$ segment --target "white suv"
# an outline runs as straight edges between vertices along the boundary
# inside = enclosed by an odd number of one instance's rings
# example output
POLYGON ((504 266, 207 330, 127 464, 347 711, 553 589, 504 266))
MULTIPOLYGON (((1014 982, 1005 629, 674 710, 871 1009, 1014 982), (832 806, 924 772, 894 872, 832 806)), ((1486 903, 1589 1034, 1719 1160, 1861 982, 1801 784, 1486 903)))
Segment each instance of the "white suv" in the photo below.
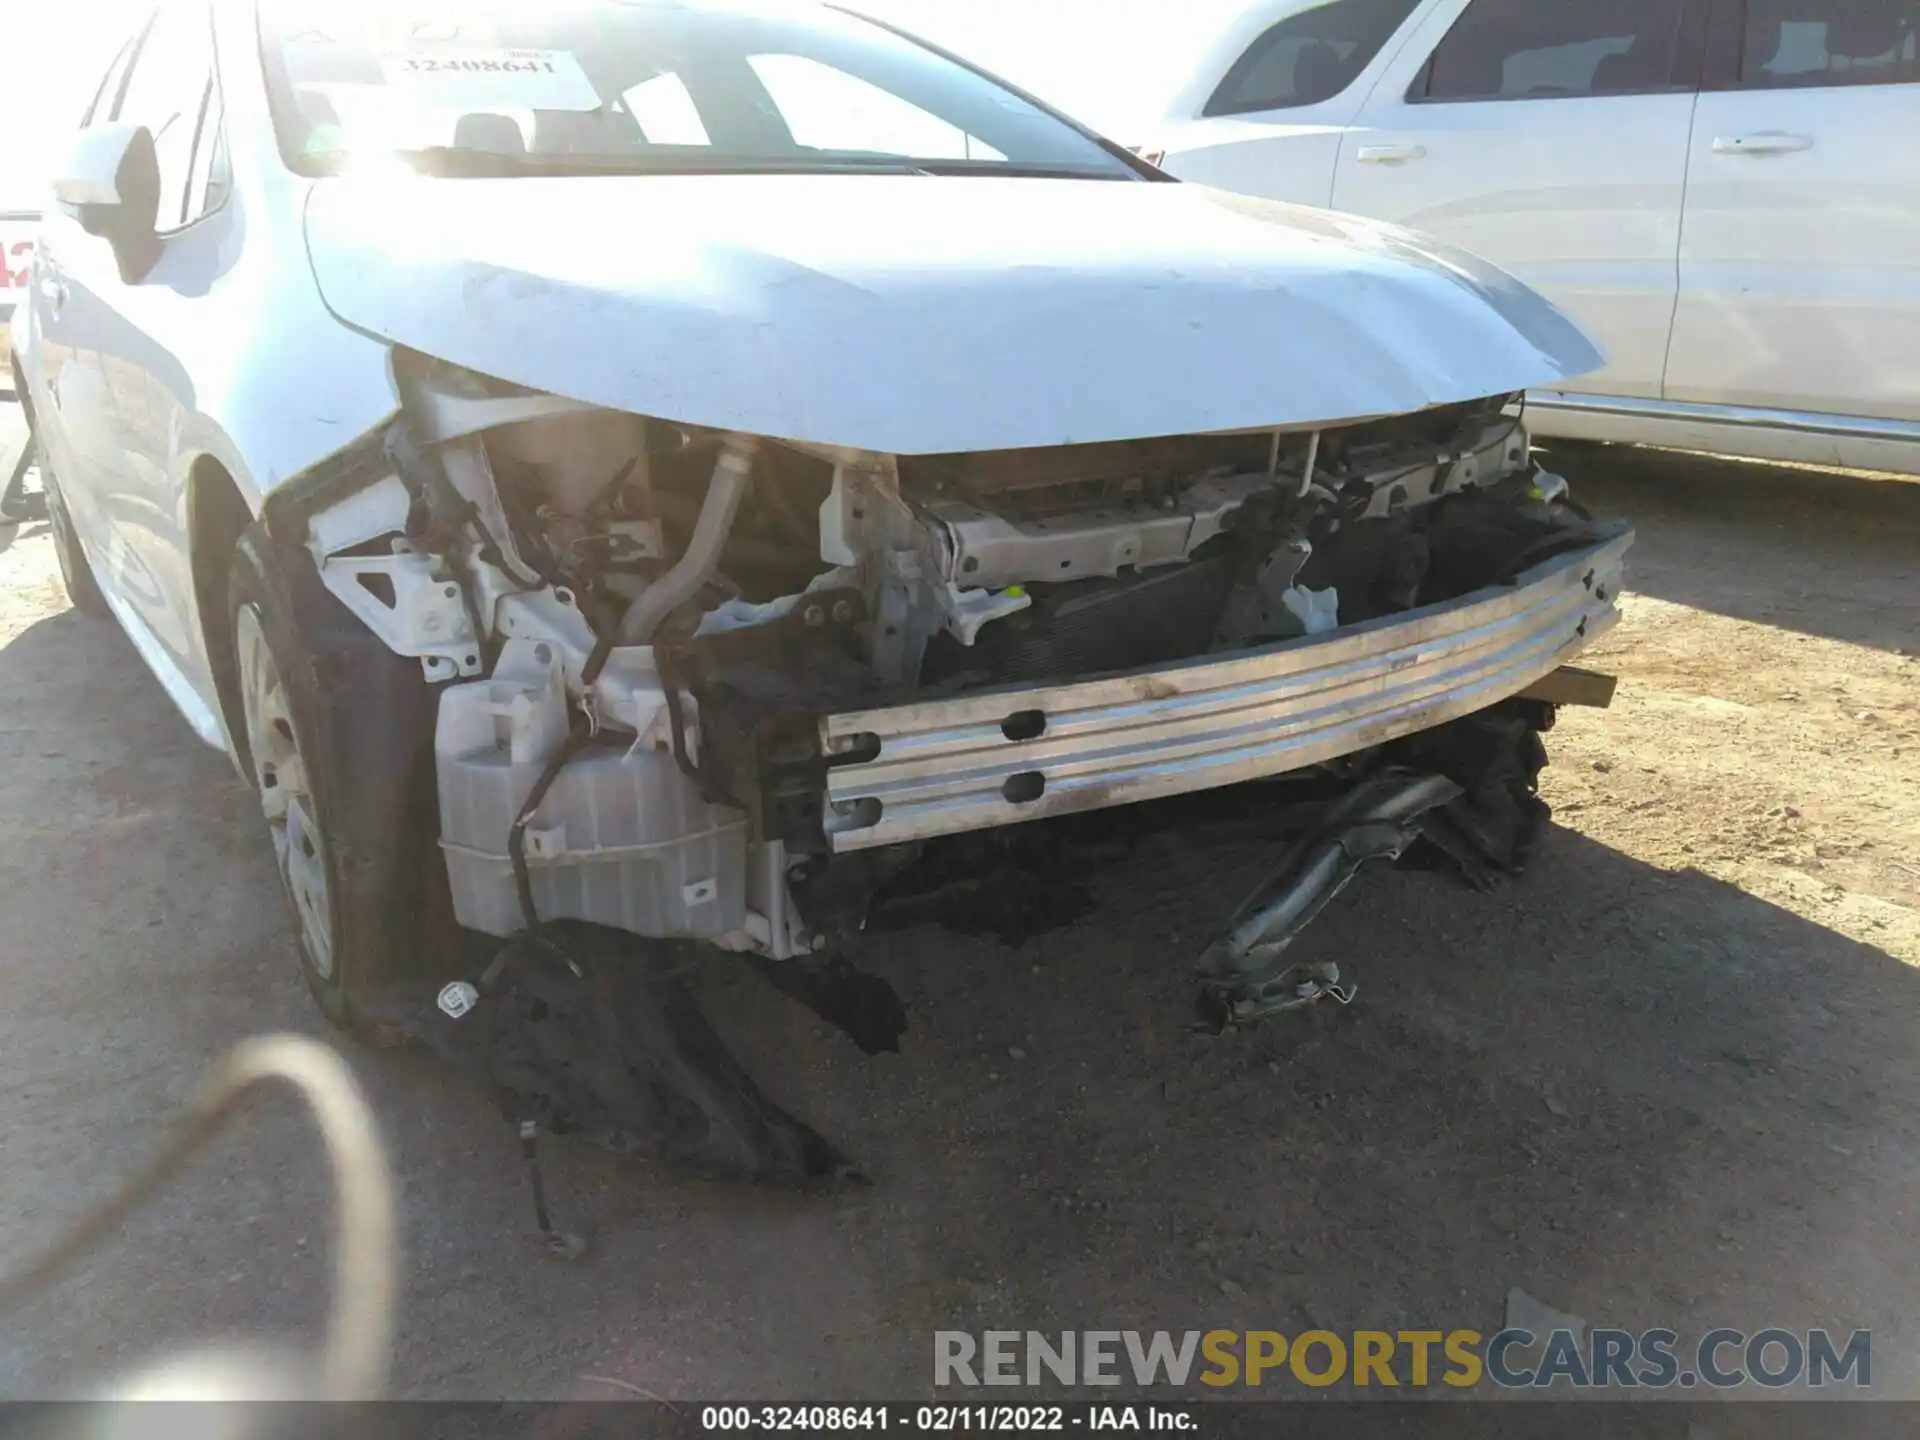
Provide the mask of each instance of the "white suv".
POLYGON ((1168 81, 1164 120, 1127 136, 1177 178, 1391 220, 1476 251, 1557 303, 1603 346, 1608 364, 1571 390, 1534 392, 1527 413, 1536 434, 1707 449, 1744 456, 1920 472, 1920 0, 1255 0, 1226 22, 1178 38, 1193 60, 1168 81))

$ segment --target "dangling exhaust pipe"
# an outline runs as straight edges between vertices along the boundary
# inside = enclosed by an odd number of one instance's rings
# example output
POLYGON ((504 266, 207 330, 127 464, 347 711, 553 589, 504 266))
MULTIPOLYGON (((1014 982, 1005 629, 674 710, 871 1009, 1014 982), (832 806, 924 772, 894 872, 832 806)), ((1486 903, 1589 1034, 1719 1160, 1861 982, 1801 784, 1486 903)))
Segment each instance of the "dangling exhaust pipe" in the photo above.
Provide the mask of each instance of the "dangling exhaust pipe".
POLYGON ((1462 796, 1463 788, 1443 775, 1389 770, 1363 783, 1337 803, 1317 828, 1293 847, 1281 869, 1237 909, 1222 935, 1204 951, 1199 963, 1199 1020, 1201 1027, 1216 1032, 1296 1008, 1301 998, 1295 974, 1299 967, 1287 962, 1284 954, 1296 938, 1371 860, 1397 859, 1420 834, 1422 817, 1462 796))

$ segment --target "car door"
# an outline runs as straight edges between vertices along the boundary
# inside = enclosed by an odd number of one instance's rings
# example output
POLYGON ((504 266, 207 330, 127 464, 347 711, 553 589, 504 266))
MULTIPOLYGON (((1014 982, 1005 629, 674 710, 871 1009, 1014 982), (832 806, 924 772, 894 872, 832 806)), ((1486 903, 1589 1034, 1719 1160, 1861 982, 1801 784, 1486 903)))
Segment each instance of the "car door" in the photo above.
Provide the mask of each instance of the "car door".
POLYGON ((1453 0, 1429 14, 1342 139, 1333 193, 1335 208, 1402 223, 1490 259, 1558 304, 1603 348, 1605 368, 1578 383, 1583 391, 1660 398, 1675 300, 1686 165, 1707 17, 1698 0, 1453 0))
MULTIPOLYGON (((100 265, 95 252, 105 244, 83 230, 74 212, 56 202, 43 214, 23 303, 33 310, 36 440, 103 584, 110 588, 117 567, 111 533, 99 506, 103 475, 112 474, 117 443, 113 410, 99 359, 96 324, 102 312, 91 290, 100 265)), ((144 19, 121 47, 82 116, 81 128, 107 120, 118 102, 133 55, 145 33, 144 19)))
POLYGON ((73 361, 95 372, 86 382, 105 398, 111 437, 96 447, 88 483, 112 557, 113 593, 186 675, 202 670, 187 544, 184 465, 178 444, 182 421, 194 408, 193 386, 174 348, 196 322, 197 300, 207 293, 222 262, 203 194, 195 196, 195 157, 203 137, 211 152, 219 122, 210 14, 206 4, 185 0, 162 7, 135 53, 122 90, 106 119, 141 124, 153 134, 160 179, 156 228, 162 243, 148 272, 126 280, 107 241, 91 237, 62 247, 61 275, 69 325, 86 338, 84 351, 73 361))
POLYGON ((1322 206, 1330 203, 1341 128, 1353 120, 1372 82, 1395 51, 1413 13, 1436 0, 1289 0, 1276 21, 1272 4, 1244 17, 1240 37, 1222 42, 1231 63, 1200 105, 1199 117, 1175 126, 1156 141, 1164 168, 1179 178, 1272 199, 1322 206))
POLYGON ((1668 369, 1668 397, 1679 401, 1920 422, 1920 54, 1920 0, 1747 0, 1723 6, 1717 15, 1711 65, 1694 133, 1679 270, 1680 290, 1668 369))

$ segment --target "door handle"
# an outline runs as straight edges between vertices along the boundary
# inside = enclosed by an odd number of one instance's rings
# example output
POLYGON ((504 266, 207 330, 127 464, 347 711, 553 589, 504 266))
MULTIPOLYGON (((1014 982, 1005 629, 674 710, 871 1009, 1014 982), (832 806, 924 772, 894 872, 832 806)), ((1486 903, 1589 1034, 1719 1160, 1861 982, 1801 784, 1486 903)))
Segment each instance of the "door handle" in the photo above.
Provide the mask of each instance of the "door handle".
POLYGON ((56 276, 45 276, 39 283, 40 293, 55 314, 63 308, 69 297, 68 286, 56 276))
POLYGON ((1811 136, 1781 132, 1759 132, 1750 134, 1714 137, 1711 150, 1716 154, 1761 156, 1799 152, 1813 148, 1814 140, 1811 136))
POLYGON ((1377 165, 1399 165, 1425 158, 1427 151, 1423 145, 1413 144, 1387 144, 1383 145, 1365 145, 1358 147, 1355 153, 1358 163, 1377 165))

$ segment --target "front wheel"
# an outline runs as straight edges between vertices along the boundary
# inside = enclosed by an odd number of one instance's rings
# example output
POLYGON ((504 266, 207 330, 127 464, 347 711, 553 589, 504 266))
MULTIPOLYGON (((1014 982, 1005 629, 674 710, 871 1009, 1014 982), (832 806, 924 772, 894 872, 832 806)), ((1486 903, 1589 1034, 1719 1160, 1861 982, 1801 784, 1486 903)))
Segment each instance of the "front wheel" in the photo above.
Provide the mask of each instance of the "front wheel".
POLYGON ((381 987, 405 977, 422 949, 445 941, 447 930, 434 928, 451 911, 438 855, 431 752, 433 694, 425 687, 418 662, 395 657, 324 589, 303 549, 275 545, 258 524, 244 534, 235 551, 229 586, 234 688, 234 745, 258 795, 283 883, 297 921, 304 979, 325 1013, 338 1025, 360 1027, 381 987))
POLYGON ((238 605, 234 620, 237 671, 248 758, 284 884, 298 920, 303 963, 308 981, 330 1015, 344 1008, 344 988, 337 964, 330 851, 313 791, 309 763, 301 745, 288 686, 267 636, 261 603, 249 597, 238 605))

